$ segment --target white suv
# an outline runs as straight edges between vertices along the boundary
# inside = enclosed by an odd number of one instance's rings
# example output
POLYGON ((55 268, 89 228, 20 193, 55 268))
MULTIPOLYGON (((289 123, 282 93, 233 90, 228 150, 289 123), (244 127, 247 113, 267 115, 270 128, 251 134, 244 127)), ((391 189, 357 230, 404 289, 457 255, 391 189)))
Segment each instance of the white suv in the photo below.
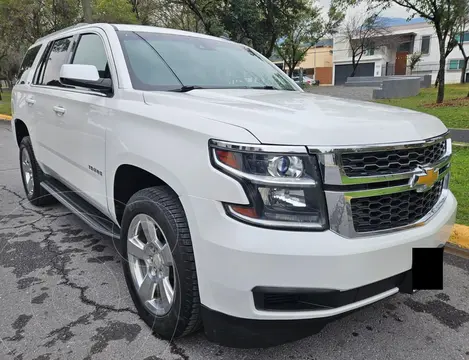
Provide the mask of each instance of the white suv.
POLYGON ((209 339, 226 345, 247 347, 274 345, 317 331, 329 320, 402 291, 411 293, 412 248, 436 248, 445 245, 455 218, 456 200, 448 189, 451 146, 447 128, 435 117, 393 107, 307 94, 273 64, 251 48, 219 38, 174 30, 132 25, 84 24, 40 38, 27 52, 12 97, 13 131, 20 150, 21 172, 27 197, 35 205, 44 205, 57 198, 98 232, 112 236, 120 247, 127 284, 141 318, 165 339, 187 335, 203 325, 209 339))

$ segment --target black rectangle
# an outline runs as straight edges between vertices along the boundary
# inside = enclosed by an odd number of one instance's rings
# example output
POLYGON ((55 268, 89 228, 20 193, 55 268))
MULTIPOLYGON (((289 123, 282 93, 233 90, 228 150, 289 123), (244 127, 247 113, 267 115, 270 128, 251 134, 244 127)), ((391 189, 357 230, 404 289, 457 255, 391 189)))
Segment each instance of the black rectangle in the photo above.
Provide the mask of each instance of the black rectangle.
POLYGON ((443 290, 443 256, 444 250, 443 246, 438 248, 412 248, 412 288, 415 290, 443 290))

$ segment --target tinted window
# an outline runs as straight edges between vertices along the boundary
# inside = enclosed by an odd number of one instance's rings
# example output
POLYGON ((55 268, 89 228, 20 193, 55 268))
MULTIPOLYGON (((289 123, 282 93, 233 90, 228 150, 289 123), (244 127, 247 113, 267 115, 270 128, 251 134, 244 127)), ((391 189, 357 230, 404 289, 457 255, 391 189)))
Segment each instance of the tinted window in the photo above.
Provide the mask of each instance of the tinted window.
POLYGON ((94 34, 86 34, 81 36, 77 47, 75 53, 72 63, 74 64, 95 65, 100 75, 100 78, 110 78, 110 75, 107 58, 104 46, 101 39, 98 35, 94 34))
POLYGON ((29 49, 24 58, 19 71, 18 78, 21 82, 21 78, 25 71, 30 69, 33 64, 36 57, 41 47, 41 45, 39 45, 29 49))
POLYGON ((430 36, 424 36, 422 37, 421 52, 423 54, 429 54, 430 40, 430 36))
POLYGON ((143 32, 139 33, 118 32, 124 52, 134 89, 151 90, 173 89, 183 84, 187 86, 199 86, 207 88, 245 88, 270 86, 277 89, 290 90, 296 89, 285 74, 273 64, 259 56, 248 47, 234 43, 219 40, 179 35, 143 32))
POLYGON ((46 57, 45 64, 45 70, 38 81, 38 83, 42 85, 57 86, 61 86, 60 79, 60 71, 63 64, 68 62, 68 51, 73 37, 63 38, 65 39, 56 40, 53 44, 48 57, 46 57))
POLYGON ((459 70, 463 68, 464 66, 464 60, 450 60, 449 63, 449 70, 459 70))

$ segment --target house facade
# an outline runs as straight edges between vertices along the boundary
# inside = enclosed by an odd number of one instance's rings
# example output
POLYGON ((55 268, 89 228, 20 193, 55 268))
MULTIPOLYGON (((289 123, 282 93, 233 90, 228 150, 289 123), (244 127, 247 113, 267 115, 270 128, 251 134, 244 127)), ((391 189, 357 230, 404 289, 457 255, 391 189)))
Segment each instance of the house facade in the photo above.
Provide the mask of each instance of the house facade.
MULTIPOLYGON (((435 81, 438 72, 440 55, 438 41, 435 31, 431 25, 423 22, 390 27, 386 36, 376 38, 376 42, 379 46, 369 48, 362 57, 357 68, 355 76, 374 76, 407 75, 413 74, 418 75, 432 75, 432 81, 435 81), (421 60, 411 72, 408 63, 408 58, 414 51, 422 54, 421 60)), ((333 39, 333 81, 335 85, 344 84, 352 72, 352 58, 349 44, 345 37, 339 34, 333 39)), ((445 79, 447 83, 458 83, 460 80, 463 56, 457 45, 447 58, 445 79)), ((469 53, 469 29, 464 35, 464 47, 467 55, 469 53)), ((466 69, 466 74, 469 78, 469 69, 466 69)))
MULTIPOLYGON (((302 70, 304 75, 305 75, 320 81, 321 84, 332 84, 333 54, 333 39, 325 39, 320 41, 313 47, 308 50, 303 61, 296 66, 294 70, 295 75, 302 70)), ((288 67, 284 65, 283 61, 279 56, 274 54, 270 60, 286 72, 288 72, 288 67)))

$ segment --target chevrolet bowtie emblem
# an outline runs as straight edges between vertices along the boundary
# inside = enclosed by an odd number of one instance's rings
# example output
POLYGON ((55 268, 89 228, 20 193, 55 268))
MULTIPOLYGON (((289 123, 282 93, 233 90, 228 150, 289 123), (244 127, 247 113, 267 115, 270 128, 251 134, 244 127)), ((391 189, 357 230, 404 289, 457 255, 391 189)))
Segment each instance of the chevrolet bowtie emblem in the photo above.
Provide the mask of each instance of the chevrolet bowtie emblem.
POLYGON ((439 175, 439 170, 436 170, 432 168, 423 168, 420 173, 415 174, 412 183, 412 187, 416 188, 417 192, 422 192, 432 188, 438 179, 439 175))

